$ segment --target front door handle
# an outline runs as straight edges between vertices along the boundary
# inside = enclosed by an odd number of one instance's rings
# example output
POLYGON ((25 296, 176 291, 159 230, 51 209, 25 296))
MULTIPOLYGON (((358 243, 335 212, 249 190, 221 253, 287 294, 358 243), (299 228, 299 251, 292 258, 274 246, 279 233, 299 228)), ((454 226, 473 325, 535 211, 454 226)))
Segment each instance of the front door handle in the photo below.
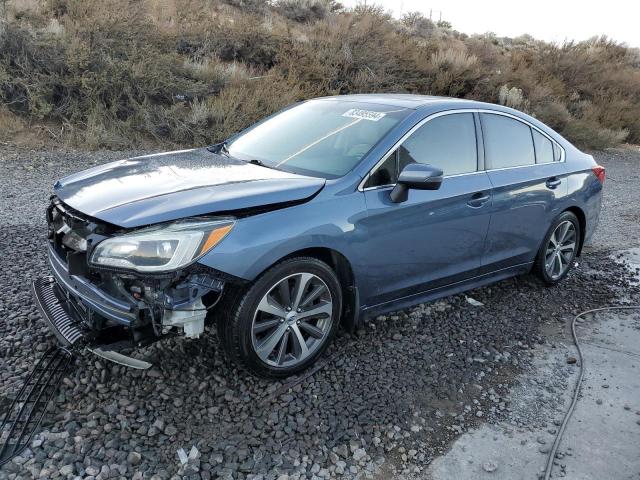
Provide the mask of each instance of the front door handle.
POLYGON ((490 195, 487 194, 483 192, 477 192, 471 196, 471 199, 466 204, 474 208, 478 208, 485 204, 490 198, 490 195))
POLYGON ((556 177, 550 177, 546 182, 546 186, 551 189, 555 189, 557 187, 561 184, 561 180, 556 177))

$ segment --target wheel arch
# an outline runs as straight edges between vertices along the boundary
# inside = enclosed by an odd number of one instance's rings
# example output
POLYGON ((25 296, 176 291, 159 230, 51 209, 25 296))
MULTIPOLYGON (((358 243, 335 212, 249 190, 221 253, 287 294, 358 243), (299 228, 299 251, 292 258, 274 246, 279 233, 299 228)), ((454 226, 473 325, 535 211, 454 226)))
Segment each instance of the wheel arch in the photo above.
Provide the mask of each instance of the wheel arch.
POLYGON ((575 256, 580 256, 582 251, 583 246, 586 233, 586 216, 583 210, 579 207, 574 205, 567 208, 563 211, 563 213, 567 211, 573 213, 577 218, 579 223, 580 229, 580 236, 578 249, 575 256))
POLYGON ((288 259, 298 257, 312 257, 324 262, 332 268, 338 277, 342 290, 343 302, 341 320, 343 327, 350 332, 354 332, 358 324, 360 307, 359 296, 355 274, 351 264, 345 255, 334 249, 327 247, 310 247, 294 251, 279 259, 273 263, 274 265, 288 259))

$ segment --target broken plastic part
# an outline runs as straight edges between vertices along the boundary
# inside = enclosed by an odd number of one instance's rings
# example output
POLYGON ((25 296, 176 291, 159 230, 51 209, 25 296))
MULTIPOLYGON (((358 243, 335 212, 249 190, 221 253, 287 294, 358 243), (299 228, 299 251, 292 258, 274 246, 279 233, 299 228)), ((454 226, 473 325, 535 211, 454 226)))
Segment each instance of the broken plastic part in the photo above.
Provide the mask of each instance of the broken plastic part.
POLYGON ((196 461, 200 457, 200 453, 195 445, 193 445, 190 450, 188 455, 188 459, 191 461, 196 461))
POLYGON ((165 309, 162 320, 162 324, 163 328, 178 327, 183 329, 186 338, 198 338, 204 332, 204 322, 206 315, 206 309, 200 298, 186 306, 182 307, 178 310, 165 309))
POLYGON ((181 448, 177 450, 178 457, 180 462, 182 465, 186 465, 188 462, 188 457, 184 449, 182 448, 181 448))
POLYGON ((109 350, 103 350, 98 347, 93 348, 87 348, 88 351, 102 358, 121 365, 136 369, 145 370, 150 368, 152 364, 145 361, 126 356, 117 352, 109 350))

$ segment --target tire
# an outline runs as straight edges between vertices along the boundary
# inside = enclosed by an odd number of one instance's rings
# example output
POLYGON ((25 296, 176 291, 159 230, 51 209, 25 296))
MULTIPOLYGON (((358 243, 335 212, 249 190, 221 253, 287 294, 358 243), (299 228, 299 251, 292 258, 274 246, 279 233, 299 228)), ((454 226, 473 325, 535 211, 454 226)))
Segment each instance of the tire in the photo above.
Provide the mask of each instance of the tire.
POLYGON ((573 266, 574 261, 579 247, 582 234, 579 221, 575 215, 569 211, 565 211, 558 216, 551 225, 541 245, 535 260, 533 271, 546 285, 555 285, 564 279, 573 266), (572 244, 573 248, 569 249, 572 244))
POLYGON ((339 322, 342 309, 342 290, 336 273, 325 263, 313 257, 297 257, 288 259, 273 266, 248 287, 229 291, 218 309, 217 321, 218 337, 228 358, 247 371, 259 377, 282 378, 299 372, 312 365, 326 349, 335 335, 339 322), (304 291, 297 295, 299 284, 306 284, 304 291), (291 311, 286 310, 290 306, 295 306, 291 311))

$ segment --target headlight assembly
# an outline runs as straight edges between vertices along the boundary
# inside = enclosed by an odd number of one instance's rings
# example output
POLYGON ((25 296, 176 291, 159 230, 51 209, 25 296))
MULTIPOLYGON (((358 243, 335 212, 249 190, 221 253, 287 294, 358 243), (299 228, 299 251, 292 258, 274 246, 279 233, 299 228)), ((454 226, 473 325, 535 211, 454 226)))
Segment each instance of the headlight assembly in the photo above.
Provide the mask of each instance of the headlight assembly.
POLYGON ((90 262, 95 265, 100 266, 128 269, 140 272, 161 272, 174 270, 185 266, 200 257, 213 248, 230 232, 234 224, 233 220, 226 219, 211 221, 184 221, 147 228, 130 233, 106 239, 98 244, 91 255, 90 262))

